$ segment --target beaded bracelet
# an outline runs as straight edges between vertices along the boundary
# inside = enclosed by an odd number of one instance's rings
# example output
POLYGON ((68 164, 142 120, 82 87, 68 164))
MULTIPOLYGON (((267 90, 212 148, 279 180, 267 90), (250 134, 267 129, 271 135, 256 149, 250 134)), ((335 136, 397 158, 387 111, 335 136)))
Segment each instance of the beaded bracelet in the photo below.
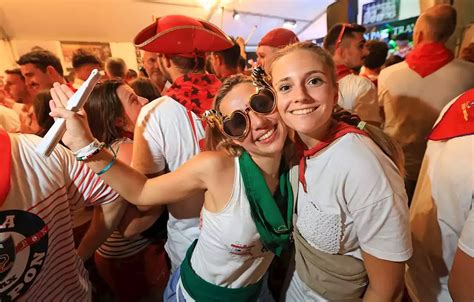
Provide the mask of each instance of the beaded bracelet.
POLYGON ((112 159, 102 170, 97 173, 96 174, 100 176, 101 175, 107 172, 114 164, 116 160, 117 156, 120 146, 115 151, 110 145, 110 149, 113 154, 113 158, 112 159))

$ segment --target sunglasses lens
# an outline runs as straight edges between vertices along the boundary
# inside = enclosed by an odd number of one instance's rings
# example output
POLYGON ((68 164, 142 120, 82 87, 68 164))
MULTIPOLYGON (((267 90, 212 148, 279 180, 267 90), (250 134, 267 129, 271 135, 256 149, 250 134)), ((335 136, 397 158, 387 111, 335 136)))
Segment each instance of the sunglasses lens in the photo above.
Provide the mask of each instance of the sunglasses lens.
POLYGON ((268 89, 262 89, 258 94, 254 95, 251 99, 249 104, 250 106, 255 112, 264 114, 268 114, 272 112, 274 110, 275 100, 273 93, 268 89))
POLYGON ((238 111, 234 112, 230 118, 226 119, 223 123, 223 128, 224 132, 230 136, 234 137, 238 137, 242 136, 245 132, 247 125, 247 121, 245 115, 241 112, 238 111))

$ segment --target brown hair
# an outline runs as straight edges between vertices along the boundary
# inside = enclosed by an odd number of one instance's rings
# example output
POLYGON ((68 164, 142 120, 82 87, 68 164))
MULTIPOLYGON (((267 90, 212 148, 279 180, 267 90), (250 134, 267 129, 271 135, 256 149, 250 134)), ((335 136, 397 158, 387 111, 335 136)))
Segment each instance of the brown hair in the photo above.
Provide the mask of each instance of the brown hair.
POLYGON ((87 102, 84 107, 88 117, 88 123, 93 135, 99 140, 109 145, 115 140, 123 137, 122 132, 123 129, 116 124, 117 119, 125 117, 125 112, 117 92, 117 90, 120 86, 126 84, 122 81, 118 80, 108 80, 97 85, 93 90, 87 102))
POLYGON ((150 102, 162 96, 157 86, 148 78, 138 78, 129 84, 130 86, 134 91, 136 95, 140 96, 145 98, 150 102))
MULTIPOLYGON (((404 159, 403 152, 399 144, 377 127, 372 125, 367 124, 362 128, 367 134, 380 148, 394 163, 397 167, 401 176, 405 176, 404 159)), ((330 54, 315 44, 310 42, 300 42, 289 46, 277 52, 272 65, 287 54, 297 50, 306 50, 311 52, 317 56, 330 70, 330 74, 332 78, 331 82, 336 86, 336 70, 334 62, 330 54)), ((333 118, 339 121, 345 122, 349 124, 357 127, 361 121, 359 117, 343 110, 337 105, 333 114, 333 118)))
POLYGON ((197 56, 194 58, 190 58, 171 55, 173 56, 169 56, 169 58, 176 66, 182 73, 200 72, 204 71, 205 65, 205 58, 202 56, 197 56))
POLYGON ((39 92, 35 97, 35 99, 33 103, 33 107, 37 122, 41 129, 39 131, 36 135, 43 137, 52 126, 54 123, 54 119, 49 115, 50 111, 49 101, 52 99, 50 93, 49 89, 45 90, 39 92))
POLYGON ((17 62, 18 65, 22 66, 28 64, 33 64, 44 73, 45 73, 48 66, 52 66, 58 73, 59 75, 63 76, 63 69, 60 61, 58 57, 51 52, 46 50, 35 50, 37 51, 32 51, 25 54, 21 56, 17 62))
MULTIPOLYGON (((242 153, 243 149, 239 146, 234 143, 231 139, 222 134, 220 130, 217 126, 213 127, 208 125, 206 128, 206 150, 223 150, 227 151, 230 155, 234 156, 238 156, 242 153)), ((250 77, 238 74, 230 77, 225 80, 216 95, 214 102, 213 109, 220 112, 219 107, 224 97, 236 86, 243 83, 253 83, 250 77)))
POLYGON ((125 63, 124 59, 111 57, 106 60, 105 67, 107 74, 112 78, 116 78, 125 79, 127 71, 126 63, 125 63))
MULTIPOLYGON (((324 39, 323 43, 323 47, 333 55, 336 49, 335 48, 339 35, 344 25, 342 22, 333 26, 328 32, 324 39)), ((347 37, 351 38, 354 37, 354 33, 365 33, 366 29, 364 26, 357 24, 346 24, 342 38, 342 40, 347 37)))

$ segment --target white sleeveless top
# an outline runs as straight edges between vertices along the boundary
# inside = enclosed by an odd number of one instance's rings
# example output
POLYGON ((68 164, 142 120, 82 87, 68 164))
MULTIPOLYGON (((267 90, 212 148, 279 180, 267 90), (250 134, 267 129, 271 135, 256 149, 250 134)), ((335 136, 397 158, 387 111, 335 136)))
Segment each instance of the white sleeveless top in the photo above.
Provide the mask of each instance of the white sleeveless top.
POLYGON ((208 282, 221 286, 231 288, 238 288, 257 283, 263 277, 272 261, 274 254, 266 249, 260 240, 260 236, 257 231, 256 226, 251 216, 251 211, 240 172, 238 157, 235 157, 235 172, 233 189, 230 199, 224 209, 218 212, 210 212, 203 207, 201 214, 201 231, 198 242, 191 258, 191 266, 198 275, 208 282))

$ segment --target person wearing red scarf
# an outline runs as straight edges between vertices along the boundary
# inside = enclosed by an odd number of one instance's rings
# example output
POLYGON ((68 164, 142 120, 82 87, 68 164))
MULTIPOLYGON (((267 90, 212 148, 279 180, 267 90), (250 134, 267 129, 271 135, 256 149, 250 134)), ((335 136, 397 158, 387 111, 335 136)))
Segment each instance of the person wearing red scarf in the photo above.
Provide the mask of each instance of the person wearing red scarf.
POLYGON ((474 301, 474 289, 468 281, 474 277, 474 210, 472 206, 474 193, 474 89, 470 89, 450 102, 446 105, 428 136, 427 148, 424 157, 416 190, 410 210, 410 223, 415 253, 407 263, 406 284, 412 301, 474 301))
POLYGON ((425 11, 418 19, 415 25, 413 38, 414 50, 407 56, 406 61, 391 66, 385 69, 380 73, 378 81, 379 95, 379 103, 383 108, 385 118, 384 131, 401 144, 405 155, 407 175, 406 180, 406 187, 410 199, 413 194, 426 145, 426 137, 429 133, 440 112, 447 102, 468 89, 474 87, 474 64, 454 58, 452 51, 446 48, 445 44, 456 28, 456 9, 448 4, 440 4, 432 7, 425 11))
MULTIPOLYGON (((161 73, 172 85, 164 92, 163 96, 143 107, 138 118, 135 130, 132 166, 148 176, 154 176, 175 170, 200 151, 200 143, 204 137, 204 129, 200 119, 203 112, 212 107, 213 100, 221 84, 215 75, 207 74, 203 71, 205 53, 227 49, 234 45, 231 38, 211 23, 180 15, 170 15, 161 17, 138 33, 134 41, 136 46, 144 51, 158 54, 158 63, 161 73)), ((172 272, 179 266, 184 258, 186 250, 199 235, 199 215, 203 200, 200 195, 195 198, 188 198, 181 203, 168 205, 169 219, 162 218, 168 225, 157 227, 169 233, 165 248, 170 259, 172 272)), ((149 226, 143 225, 141 232, 149 226)))
POLYGON ((408 219, 407 198, 404 189, 402 151, 387 144, 390 140, 378 127, 360 122, 359 118, 350 114, 334 113, 338 96, 334 64, 327 52, 310 42, 301 42, 293 45, 278 53, 272 65, 271 72, 272 85, 276 93, 278 110, 282 119, 289 128, 295 131, 297 148, 296 161, 300 164, 291 170, 298 173, 300 181, 292 186, 297 199, 295 207, 295 270, 286 295, 286 301, 398 301, 403 293, 405 263, 410 257, 412 252, 408 219))
POLYGON ((239 73, 238 68, 239 63, 241 55, 240 56, 241 50, 239 45, 235 42, 234 46, 230 48, 220 51, 213 52, 209 55, 210 63, 215 74, 222 81, 223 81, 232 75, 239 73))
POLYGON ((324 48, 330 52, 336 65, 336 73, 339 86, 339 97, 338 104, 343 108, 358 115, 365 121, 375 125, 380 125, 381 121, 377 99, 377 91, 375 85, 367 78, 355 74, 354 70, 359 69, 364 64, 364 60, 369 53, 366 47, 366 41, 363 35, 366 29, 362 26, 357 24, 335 24, 328 32, 324 40, 324 48))

